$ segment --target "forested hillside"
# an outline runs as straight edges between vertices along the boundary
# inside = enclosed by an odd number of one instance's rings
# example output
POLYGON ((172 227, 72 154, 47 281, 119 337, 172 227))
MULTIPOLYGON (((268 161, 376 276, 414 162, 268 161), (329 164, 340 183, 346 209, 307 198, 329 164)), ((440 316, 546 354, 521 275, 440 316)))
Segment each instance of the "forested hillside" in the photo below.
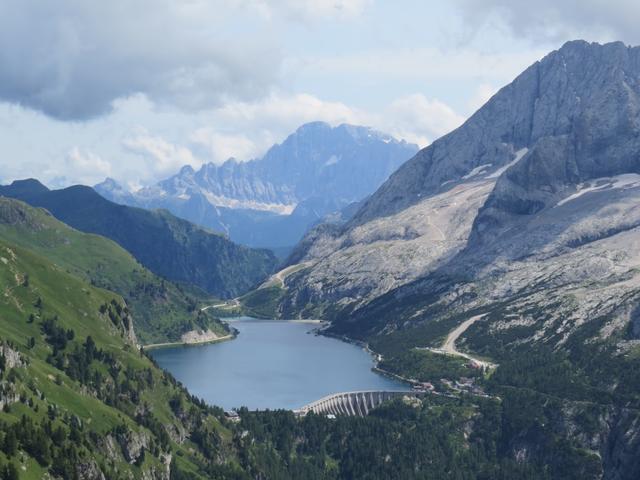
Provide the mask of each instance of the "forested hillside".
POLYGON ((20 199, 32 205, 45 208, 61 221, 83 232, 98 234, 113 240, 129 252, 142 264, 155 274, 174 281, 194 285, 213 295, 221 297, 233 297, 244 292, 265 278, 275 267, 277 260, 270 251, 253 249, 237 245, 221 235, 212 233, 176 217, 165 211, 152 211, 119 205, 106 200, 89 187, 75 186, 60 190, 50 190, 35 180, 16 181, 8 186, 0 187, 0 195, 20 199))
POLYGON ((20 245, 46 256, 64 270, 82 278, 94 286, 105 288, 119 294, 125 299, 132 318, 135 318, 135 333, 139 342, 143 344, 180 340, 182 334, 192 330, 204 330, 211 329, 224 334, 224 328, 216 319, 205 311, 201 311, 202 306, 212 301, 204 292, 194 288, 190 289, 154 275, 114 242, 98 235, 86 234, 73 229, 57 220, 44 210, 31 207, 19 201, 0 197, 0 238, 20 245))

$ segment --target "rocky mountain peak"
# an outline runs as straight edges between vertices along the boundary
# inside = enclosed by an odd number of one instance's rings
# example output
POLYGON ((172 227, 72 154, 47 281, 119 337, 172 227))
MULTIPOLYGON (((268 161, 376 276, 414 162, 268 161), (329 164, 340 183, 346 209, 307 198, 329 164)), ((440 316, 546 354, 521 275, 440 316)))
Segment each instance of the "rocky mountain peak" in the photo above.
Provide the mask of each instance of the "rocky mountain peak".
POLYGON ((640 47, 627 47, 620 42, 602 45, 578 41, 568 43, 536 64, 537 95, 529 111, 532 119, 528 154, 500 177, 493 191, 475 222, 472 239, 492 241, 508 225, 556 205, 564 198, 576 192, 584 182, 626 174, 640 173, 640 47))
MULTIPOLYGON (((461 126, 424 149, 400 168, 369 200, 352 220, 352 225, 358 225, 377 217, 392 215, 430 196, 454 187, 464 176, 484 165, 489 173, 501 170, 515 159, 518 152, 526 148, 531 151, 518 164, 531 161, 533 145, 554 137, 558 143, 563 136, 572 135, 573 147, 585 146, 583 141, 592 142, 595 149, 597 142, 586 134, 593 128, 597 128, 600 145, 604 145, 607 137, 625 130, 635 130, 638 106, 640 47, 627 47, 620 42, 603 45, 582 41, 572 41, 535 63, 497 93, 461 126)), ((574 175, 573 181, 594 174, 604 174, 611 166, 602 164, 598 169, 592 161, 590 172, 574 175)), ((570 139, 566 136, 565 145, 570 146, 570 139)), ((555 176, 558 172, 546 172, 555 176)), ((509 175, 515 174, 512 167, 509 175)))

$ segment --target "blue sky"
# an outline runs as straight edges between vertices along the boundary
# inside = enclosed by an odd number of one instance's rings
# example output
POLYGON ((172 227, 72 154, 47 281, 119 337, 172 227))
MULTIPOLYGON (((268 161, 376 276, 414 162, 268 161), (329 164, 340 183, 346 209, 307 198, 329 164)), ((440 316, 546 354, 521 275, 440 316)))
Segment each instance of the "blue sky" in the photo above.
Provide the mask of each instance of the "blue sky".
POLYGON ((17 178, 36 177, 54 187, 78 183, 94 184, 108 175, 134 188, 169 176, 186 163, 196 167, 211 161, 218 163, 233 155, 241 160, 253 159, 307 121, 322 120, 335 124, 344 122, 368 125, 424 146, 459 125, 492 94, 538 58, 570 39, 581 38, 593 41, 621 40, 631 45, 640 43, 640 6, 630 0, 539 0, 534 3, 515 0, 454 0, 447 2, 397 0, 114 0, 109 2, 5 0, 0 3, 0 181, 7 182, 17 178))

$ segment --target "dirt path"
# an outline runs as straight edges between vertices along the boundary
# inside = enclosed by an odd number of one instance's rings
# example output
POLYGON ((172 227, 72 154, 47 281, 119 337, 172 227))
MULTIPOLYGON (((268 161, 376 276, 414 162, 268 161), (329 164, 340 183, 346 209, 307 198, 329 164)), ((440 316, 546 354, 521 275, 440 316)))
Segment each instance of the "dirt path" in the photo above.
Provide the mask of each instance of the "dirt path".
POLYGON ((456 342, 458 339, 472 324, 486 316, 486 314, 480 314, 482 315, 477 315, 470 318, 451 331, 447 336, 443 344, 440 348, 426 348, 435 353, 436 353, 460 356, 473 361, 486 368, 495 368, 497 365, 478 358, 466 353, 459 351, 456 347, 456 342))
POLYGON ((273 286, 277 286, 284 289, 284 282, 286 278, 290 275, 311 265, 311 262, 304 262, 297 264, 291 265, 285 268, 274 274, 262 284, 259 288, 265 288, 273 286))
POLYGON ((469 357, 469 356, 463 353, 458 351, 455 344, 457 340, 471 325, 485 316, 485 314, 472 317, 464 322, 448 334, 446 339, 441 348, 445 353, 469 357))
POLYGON ((205 311, 212 308, 219 308, 228 309, 238 307, 240 306, 240 303, 238 299, 233 299, 226 302, 212 305, 204 306, 206 307, 201 308, 201 311, 205 311))

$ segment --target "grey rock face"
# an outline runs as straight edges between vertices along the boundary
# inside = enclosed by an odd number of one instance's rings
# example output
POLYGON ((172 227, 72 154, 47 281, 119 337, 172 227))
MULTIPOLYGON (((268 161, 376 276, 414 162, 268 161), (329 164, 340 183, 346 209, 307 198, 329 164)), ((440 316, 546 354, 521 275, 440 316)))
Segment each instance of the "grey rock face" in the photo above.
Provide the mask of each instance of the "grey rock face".
POLYGON ((5 358, 5 362, 6 368, 11 368, 24 367, 25 365, 24 361, 21 354, 13 348, 6 342, 0 342, 0 354, 5 358))
POLYGON ((126 431, 126 433, 117 435, 117 440, 121 448, 122 453, 126 461, 133 464, 140 456, 144 450, 149 448, 149 435, 145 432, 126 431))
POLYGON ((600 45, 575 40, 528 68, 510 84, 502 89, 458 129, 436 141, 400 168, 371 198, 354 219, 354 223, 362 223, 373 218, 397 212, 427 196, 447 188, 448 182, 455 182, 480 165, 491 165, 492 169, 503 166, 513 159, 513 152, 527 147, 531 150, 539 141, 540 155, 546 155, 555 148, 561 149, 555 156, 564 158, 563 162, 549 160, 534 172, 528 170, 530 163, 524 163, 510 172, 509 178, 524 177, 541 185, 552 177, 555 183, 576 183, 587 178, 602 176, 607 172, 623 173, 633 162, 633 145, 629 144, 637 125, 640 48, 628 48, 620 42, 600 45), (601 162, 612 153, 619 157, 614 161, 601 162), (615 141, 621 136, 628 136, 624 146, 615 141), (563 155, 572 148, 576 150, 568 159, 563 155), (581 155, 591 151, 588 159, 581 155))
POLYGON ((80 480, 105 480, 105 477, 103 473, 100 469, 95 461, 91 461, 89 462, 81 463, 76 466, 76 470, 77 476, 80 480))
POLYGON ((515 217, 534 214, 553 205, 576 190, 577 186, 586 181, 599 178, 640 172, 640 48, 629 48, 620 43, 601 45, 572 42, 534 66, 533 71, 520 77, 523 82, 537 84, 538 95, 529 111, 531 115, 529 153, 501 177, 476 222, 473 240, 479 240, 484 236, 490 242, 515 217))

